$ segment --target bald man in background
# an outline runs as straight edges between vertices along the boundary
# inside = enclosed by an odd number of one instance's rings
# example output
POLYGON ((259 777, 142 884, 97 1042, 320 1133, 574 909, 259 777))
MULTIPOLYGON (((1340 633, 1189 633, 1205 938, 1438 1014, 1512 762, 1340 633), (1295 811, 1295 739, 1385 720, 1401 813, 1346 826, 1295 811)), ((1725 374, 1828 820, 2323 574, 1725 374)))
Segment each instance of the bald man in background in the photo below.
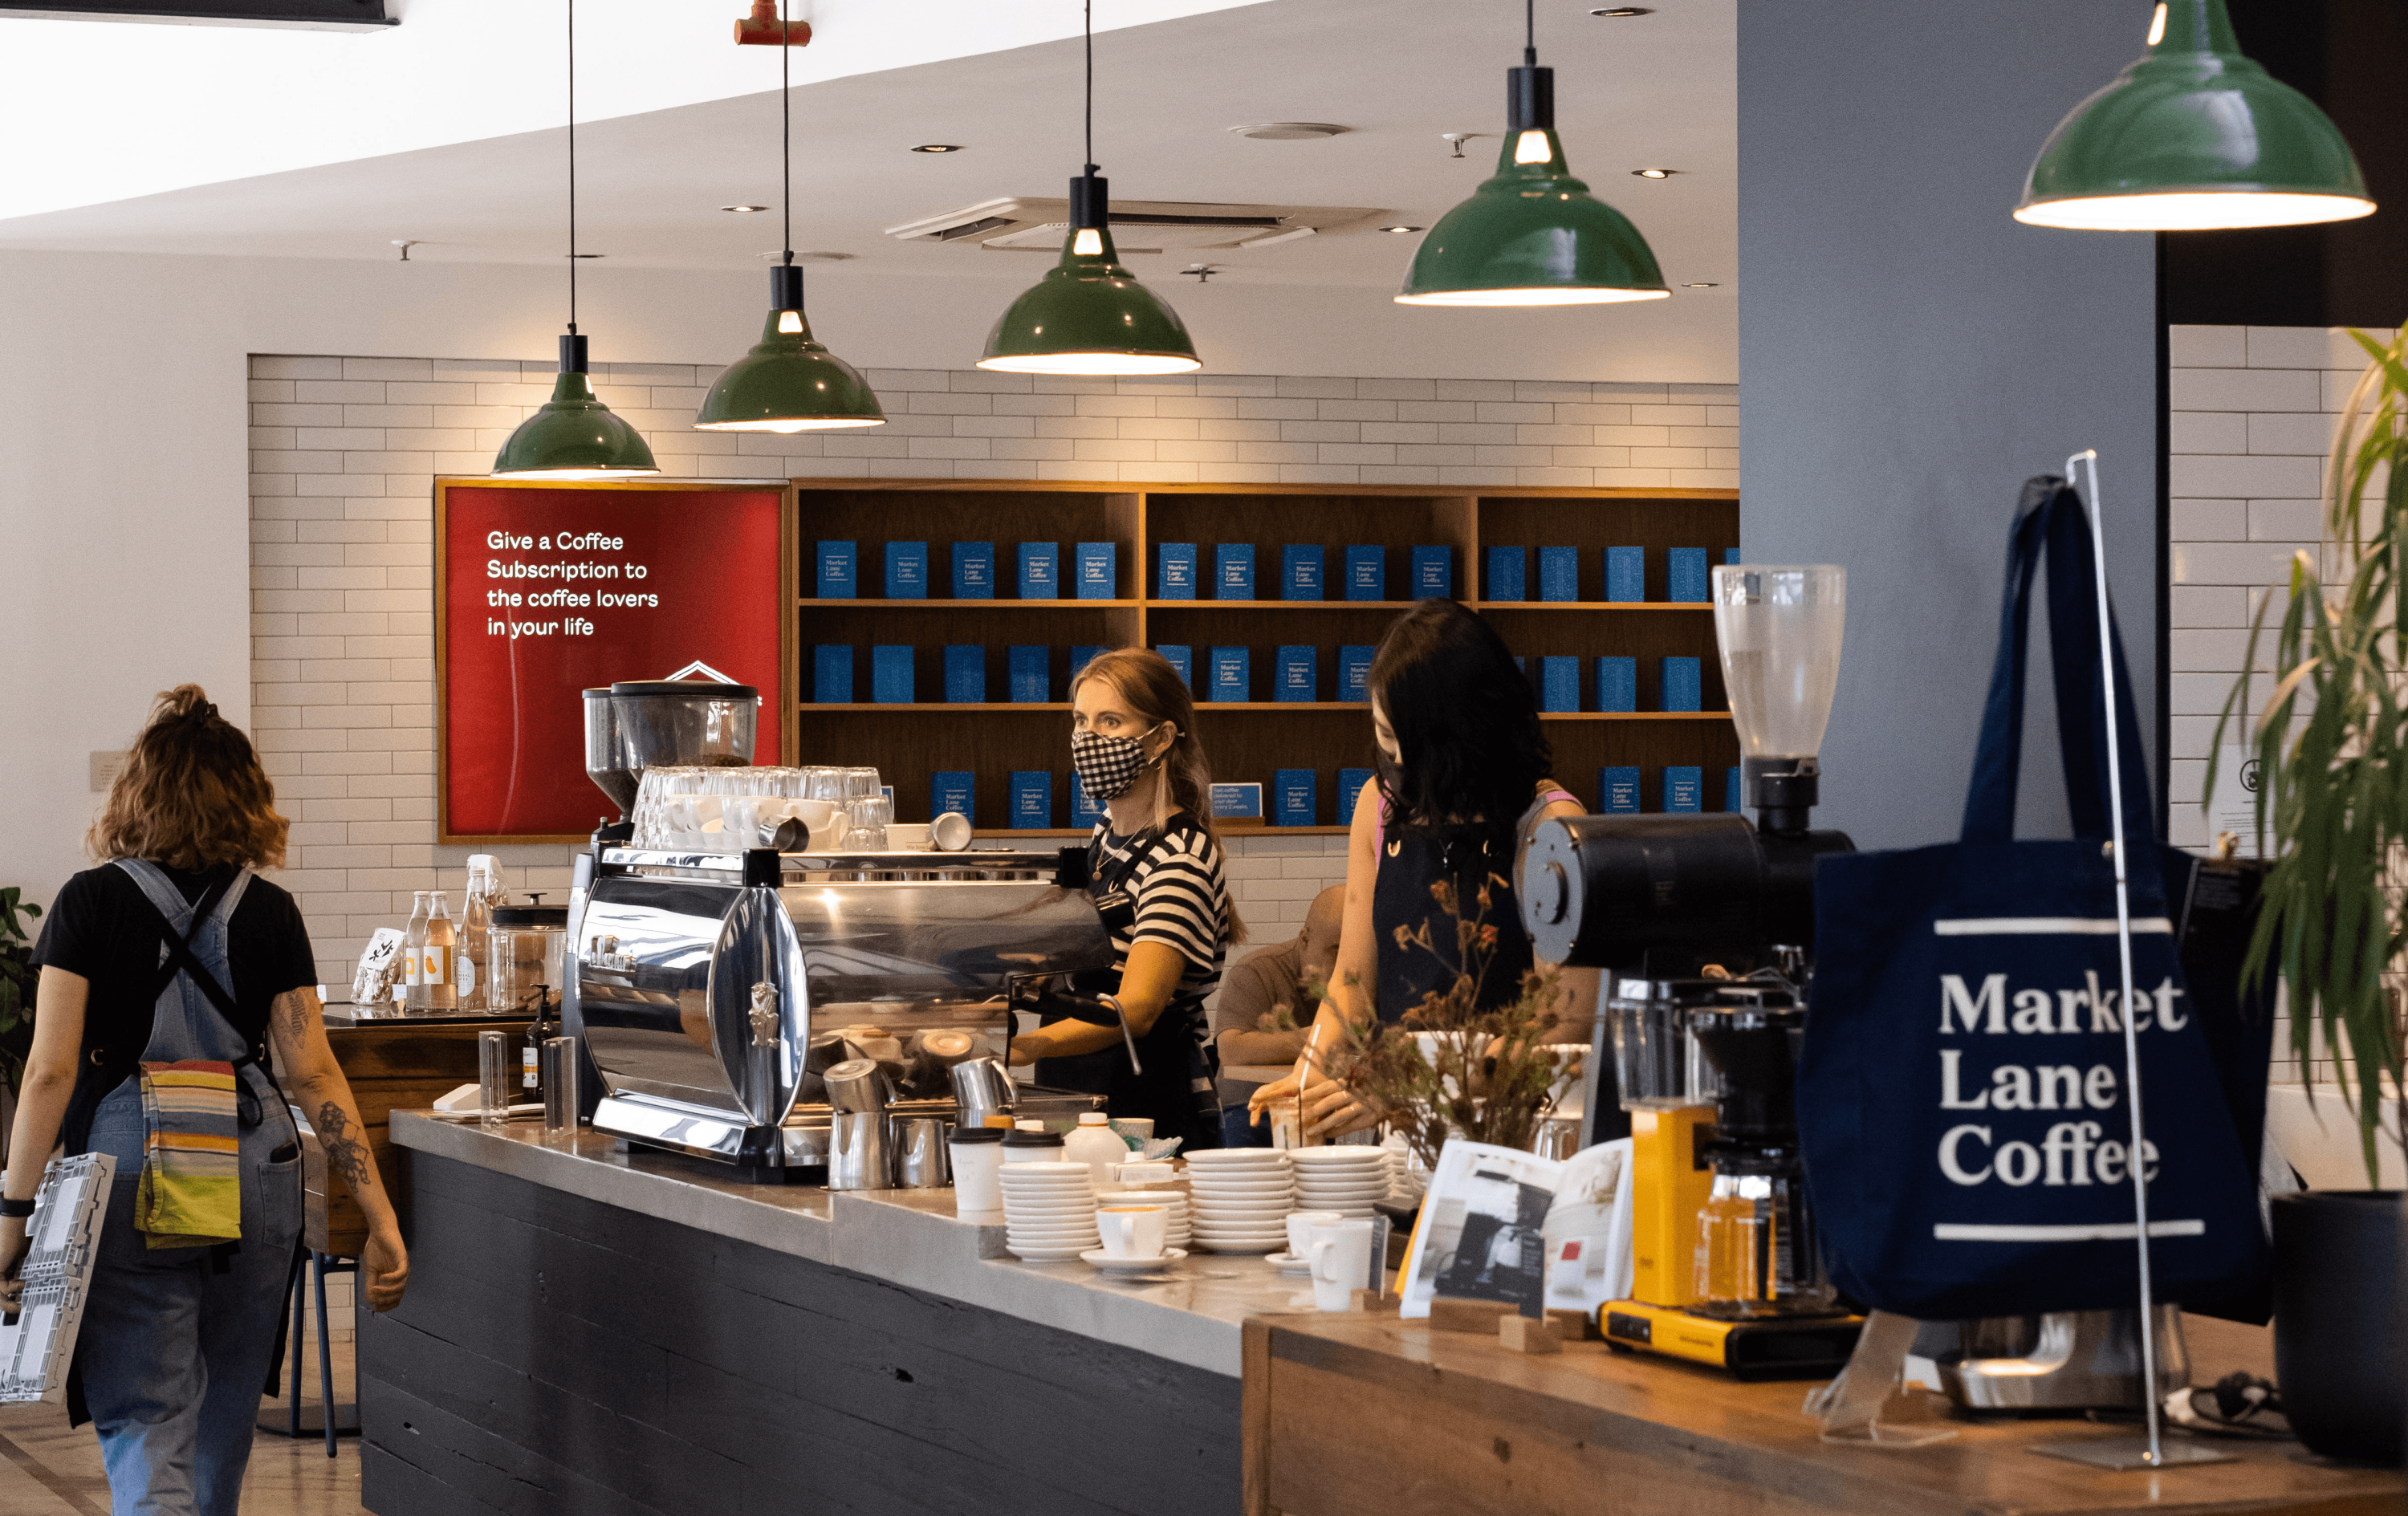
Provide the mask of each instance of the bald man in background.
POLYGON ((1223 1075, 1217 1090, 1224 1108, 1224 1145, 1234 1147, 1270 1145, 1269 1125, 1249 1126, 1247 1102, 1255 1086, 1290 1074, 1317 1009, 1319 998, 1311 986, 1334 971, 1344 902, 1344 886, 1333 885, 1315 896, 1298 936, 1286 943, 1256 952, 1228 969, 1211 1012, 1211 1025, 1218 1045, 1223 1075), (1292 1030, 1275 1030, 1282 1007, 1286 1008, 1292 1030))

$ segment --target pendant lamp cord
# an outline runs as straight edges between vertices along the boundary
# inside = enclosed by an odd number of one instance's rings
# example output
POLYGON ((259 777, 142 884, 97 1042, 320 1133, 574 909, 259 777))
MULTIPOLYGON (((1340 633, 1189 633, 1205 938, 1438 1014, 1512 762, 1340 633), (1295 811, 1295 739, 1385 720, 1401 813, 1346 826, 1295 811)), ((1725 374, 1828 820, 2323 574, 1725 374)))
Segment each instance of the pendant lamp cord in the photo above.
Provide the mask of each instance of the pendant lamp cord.
POLYGON ((791 207, 791 38, 786 12, 787 0, 780 0, 779 11, 781 68, 781 164, 783 219, 783 263, 787 267, 794 265, 791 207))
POLYGON ((1093 51, 1092 17, 1093 0, 1084 0, 1083 14, 1085 57, 1084 112, 1084 151, 1086 173, 1095 174, 1097 165, 1093 162, 1093 51))
POLYGON ((1536 66, 1537 59, 1535 45, 1535 0, 1526 0, 1526 36, 1525 66, 1536 66))
POLYGON ((567 147, 568 152, 569 308, 568 334, 575 336, 577 331, 577 274, 578 270, 575 80, 575 0, 566 0, 567 26, 567 81, 568 113, 567 147))

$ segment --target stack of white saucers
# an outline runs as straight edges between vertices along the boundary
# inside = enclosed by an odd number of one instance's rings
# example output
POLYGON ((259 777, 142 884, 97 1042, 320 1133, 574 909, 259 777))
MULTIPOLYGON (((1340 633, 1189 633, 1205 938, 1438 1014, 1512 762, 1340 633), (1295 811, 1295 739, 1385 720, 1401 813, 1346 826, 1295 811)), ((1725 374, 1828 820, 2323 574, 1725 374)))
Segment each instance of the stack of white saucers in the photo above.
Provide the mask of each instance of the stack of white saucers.
POLYGON ((1166 1248, 1187 1249, 1193 1238, 1191 1201, 1187 1194, 1169 1185, 1152 1185, 1097 1192, 1096 1198, 1097 1207, 1132 1206, 1160 1206, 1168 1209, 1166 1248))
POLYGON ((1295 1190, 1289 1153, 1278 1150, 1250 1149, 1206 1150, 1188 1155, 1187 1174, 1193 1207, 1193 1237, 1201 1247, 1215 1252, 1264 1254, 1283 1248, 1285 1241, 1285 1217, 1294 1207, 1295 1190))
POLYGON ((1051 1162, 1003 1166, 998 1174, 1007 1227, 1007 1250, 1025 1262, 1062 1262, 1075 1259, 1083 1251, 1096 1249, 1100 1244, 1091 1168, 1084 1163, 1051 1162))
POLYGON ((1379 1149, 1369 1146, 1345 1145, 1297 1149, 1290 1151, 1296 1177, 1296 1204, 1298 1209, 1334 1212, 1352 1218, 1372 1216, 1373 1202, 1386 1199, 1389 1184, 1386 1158, 1379 1149))

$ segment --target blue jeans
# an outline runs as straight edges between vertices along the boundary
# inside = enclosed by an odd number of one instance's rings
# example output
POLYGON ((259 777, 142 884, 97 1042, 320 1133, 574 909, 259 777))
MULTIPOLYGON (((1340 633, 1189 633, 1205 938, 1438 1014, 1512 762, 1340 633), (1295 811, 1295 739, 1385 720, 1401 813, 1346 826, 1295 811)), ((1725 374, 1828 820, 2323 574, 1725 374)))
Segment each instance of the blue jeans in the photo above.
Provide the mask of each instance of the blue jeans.
POLYGON ((78 1347, 85 1395, 99 1436, 116 1516, 235 1516, 302 1220, 299 1149, 281 1102, 269 1097, 262 1124, 241 1137, 243 1238, 225 1273, 215 1273, 208 1248, 150 1249, 136 1226, 136 1195, 143 1163, 145 1131, 137 1087, 131 1081, 102 1102, 94 1116, 89 1151, 111 1153, 118 1162, 78 1347), (290 1143, 294 1154, 284 1163, 268 1162, 270 1152, 290 1143))
POLYGON ((1226 1148, 1269 1148, 1272 1144, 1271 1126, 1268 1120, 1257 1125, 1249 1123, 1249 1106, 1243 1101, 1223 1108, 1223 1146, 1226 1148))

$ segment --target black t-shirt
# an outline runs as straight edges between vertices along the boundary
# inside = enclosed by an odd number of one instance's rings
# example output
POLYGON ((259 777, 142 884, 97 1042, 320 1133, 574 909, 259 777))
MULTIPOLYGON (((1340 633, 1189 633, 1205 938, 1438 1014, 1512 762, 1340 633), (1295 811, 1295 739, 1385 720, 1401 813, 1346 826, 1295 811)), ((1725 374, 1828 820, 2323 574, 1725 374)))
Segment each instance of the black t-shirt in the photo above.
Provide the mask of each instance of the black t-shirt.
MULTIPOLYGON (((101 1042, 111 1028, 122 1037, 150 1023, 160 974, 158 918, 139 885, 127 872, 112 864, 78 873, 65 883, 50 908, 34 952, 34 963, 76 974, 90 981, 85 1037, 87 1046, 101 1042)), ((236 907, 227 933, 228 964, 242 1025, 263 1038, 271 1005, 278 994, 318 983, 318 971, 303 918, 289 893, 255 877, 236 907)), ((196 872, 159 865, 189 903, 213 886, 230 883, 236 870, 229 865, 196 872)))

